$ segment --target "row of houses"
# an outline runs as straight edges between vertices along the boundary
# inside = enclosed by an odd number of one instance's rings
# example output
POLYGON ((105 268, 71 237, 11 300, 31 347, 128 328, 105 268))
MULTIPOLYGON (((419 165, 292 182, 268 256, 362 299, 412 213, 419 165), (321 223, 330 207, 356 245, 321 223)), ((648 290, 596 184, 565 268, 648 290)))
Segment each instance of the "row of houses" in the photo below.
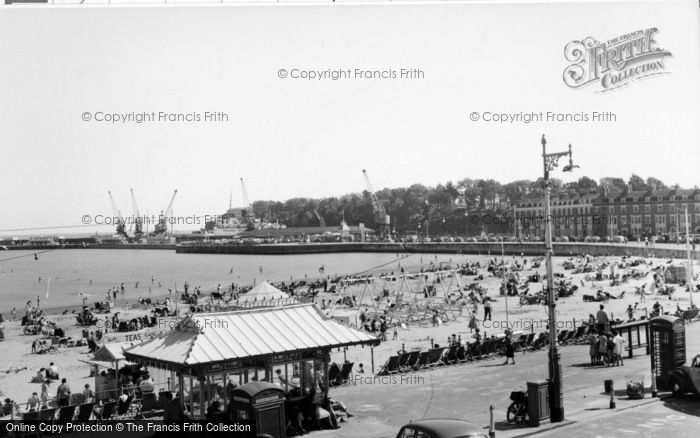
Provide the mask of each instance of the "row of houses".
MULTIPOLYGON (((564 191, 552 194, 551 199, 552 230, 555 237, 572 237, 580 239, 590 236, 609 237, 621 235, 630 239, 639 239, 663 236, 673 239, 677 236, 683 236, 686 230, 685 213, 687 207, 690 234, 700 234, 700 189, 672 189, 635 191, 631 190, 611 190, 604 188, 579 191, 564 191)), ((521 237, 540 237, 544 235, 544 203, 543 196, 526 198, 514 206, 514 215, 517 234, 521 237)))

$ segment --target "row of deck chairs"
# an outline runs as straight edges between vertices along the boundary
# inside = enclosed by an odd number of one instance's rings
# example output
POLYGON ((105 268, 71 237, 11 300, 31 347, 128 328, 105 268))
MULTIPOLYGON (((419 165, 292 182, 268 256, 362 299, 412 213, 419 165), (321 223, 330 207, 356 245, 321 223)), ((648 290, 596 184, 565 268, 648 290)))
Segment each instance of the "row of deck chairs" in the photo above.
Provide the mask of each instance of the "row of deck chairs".
POLYGON ((328 371, 329 383, 330 386, 338 386, 345 385, 351 382, 351 376, 354 362, 346 362, 341 366, 334 362, 330 366, 328 371))
MULTIPOLYGON (((417 350, 390 357, 380 370, 378 375, 384 375, 408 372, 461 363, 465 363, 488 358, 503 354, 505 347, 505 338, 489 339, 479 343, 475 342, 466 345, 455 345, 448 347, 438 347, 423 351, 417 350)), ((530 351, 542 349, 550 343, 547 336, 538 336, 534 333, 518 335, 513 341, 514 351, 530 351)), ((558 335, 558 342, 563 345, 573 343, 585 343, 589 326, 580 326, 573 330, 562 330, 558 335)))
POLYGON ((29 423, 60 424, 64 425, 70 422, 84 423, 90 420, 114 420, 151 418, 161 415, 168 400, 162 394, 159 400, 154 393, 144 393, 142 399, 136 404, 133 396, 128 397, 125 402, 113 401, 108 401, 103 404, 101 410, 94 412, 96 404, 92 402, 47 409, 24 413, 22 417, 23 423, 29 423))

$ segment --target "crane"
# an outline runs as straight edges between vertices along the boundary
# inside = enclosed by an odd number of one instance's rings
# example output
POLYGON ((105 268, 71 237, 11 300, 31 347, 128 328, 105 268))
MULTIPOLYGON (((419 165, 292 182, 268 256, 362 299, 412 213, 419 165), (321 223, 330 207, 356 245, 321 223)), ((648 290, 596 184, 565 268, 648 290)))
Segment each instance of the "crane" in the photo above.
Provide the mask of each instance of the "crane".
POLYGON ((110 190, 108 193, 110 200, 113 213, 114 220, 118 220, 118 223, 116 225, 116 231, 117 235, 123 236, 124 238, 128 238, 125 227, 125 222, 120 212, 117 207, 113 197, 110 190))
POLYGON ((133 188, 130 189, 131 194, 132 208, 134 216, 134 222, 135 226, 134 233, 134 237, 139 240, 143 235, 143 222, 138 209, 134 193, 133 188))
POLYGON ((172 197, 165 212, 160 215, 158 223, 155 225, 153 234, 154 236, 163 234, 167 233, 168 219, 172 214, 174 200, 178 190, 174 190, 172 197))
POLYGON ((312 208, 313 212, 318 220, 319 220, 319 226, 325 229, 326 225, 324 218, 321 216, 319 214, 315 208, 312 208))
POLYGON ((244 207, 242 211, 242 215, 244 220, 246 221, 248 230, 252 230, 256 228, 255 215, 251 204, 249 200, 245 184, 243 178, 240 178, 244 207))
POLYGON ((377 226, 380 236, 389 239, 391 242, 390 219, 388 215, 387 215, 384 207, 376 195, 366 170, 362 170, 365 181, 366 187, 371 199, 374 214, 375 226, 377 226))

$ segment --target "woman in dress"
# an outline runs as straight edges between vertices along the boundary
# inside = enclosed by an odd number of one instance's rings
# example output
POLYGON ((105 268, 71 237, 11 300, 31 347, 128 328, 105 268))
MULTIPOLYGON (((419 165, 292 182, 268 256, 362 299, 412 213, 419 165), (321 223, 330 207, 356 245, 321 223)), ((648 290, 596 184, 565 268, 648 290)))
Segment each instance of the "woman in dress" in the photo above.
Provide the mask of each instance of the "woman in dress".
POLYGON ((507 330, 506 333, 505 343, 505 347, 506 361, 505 360, 504 365, 508 365, 510 359, 512 360, 512 364, 515 365, 514 354, 514 348, 512 340, 512 334, 510 330, 507 330))

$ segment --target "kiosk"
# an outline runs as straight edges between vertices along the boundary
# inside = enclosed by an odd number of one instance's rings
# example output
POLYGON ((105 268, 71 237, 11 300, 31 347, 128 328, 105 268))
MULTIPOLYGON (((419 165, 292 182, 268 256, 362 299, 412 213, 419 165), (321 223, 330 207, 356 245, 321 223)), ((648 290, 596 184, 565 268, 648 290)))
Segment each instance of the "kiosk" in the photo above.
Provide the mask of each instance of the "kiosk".
POLYGON ((685 327, 682 319, 674 316, 667 315, 663 315, 650 320, 649 328, 650 332, 652 379, 655 379, 656 387, 661 390, 670 390, 668 383, 669 372, 682 366, 685 362, 686 351, 685 340, 685 327))
POLYGON ((231 407, 233 415, 233 421, 250 426, 250 432, 240 436, 253 437, 266 434, 276 438, 286 438, 286 421, 284 407, 285 398, 283 389, 279 386, 268 382, 258 381, 247 383, 233 390, 231 407))

